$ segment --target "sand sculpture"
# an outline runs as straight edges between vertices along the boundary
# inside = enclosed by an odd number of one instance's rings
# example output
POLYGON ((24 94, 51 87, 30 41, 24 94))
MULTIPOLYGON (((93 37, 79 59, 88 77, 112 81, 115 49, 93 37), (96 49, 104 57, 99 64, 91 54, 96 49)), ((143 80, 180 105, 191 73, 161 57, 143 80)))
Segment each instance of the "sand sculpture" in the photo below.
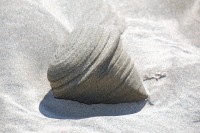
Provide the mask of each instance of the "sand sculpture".
POLYGON ((69 35, 65 45, 59 46, 48 69, 47 77, 50 82, 54 96, 57 98, 72 100, 88 104, 103 103, 115 103, 132 102, 142 100, 147 98, 148 96, 136 69, 128 54, 123 49, 120 40, 121 33, 118 28, 113 26, 107 27, 91 25, 87 25, 89 26, 80 27, 76 29, 69 35))

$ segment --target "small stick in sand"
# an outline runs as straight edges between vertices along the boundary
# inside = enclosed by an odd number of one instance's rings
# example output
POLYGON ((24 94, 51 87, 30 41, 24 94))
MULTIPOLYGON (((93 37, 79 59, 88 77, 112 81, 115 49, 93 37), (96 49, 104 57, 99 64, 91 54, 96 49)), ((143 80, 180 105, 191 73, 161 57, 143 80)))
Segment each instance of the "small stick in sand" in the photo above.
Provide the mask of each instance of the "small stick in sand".
POLYGON ((166 72, 157 72, 159 73, 149 74, 150 75, 145 74, 143 78, 143 81, 154 79, 156 79, 157 82, 159 78, 160 79, 166 77, 166 72))
POLYGON ((154 104, 149 96, 147 99, 147 101, 149 104, 149 105, 153 106, 154 104))

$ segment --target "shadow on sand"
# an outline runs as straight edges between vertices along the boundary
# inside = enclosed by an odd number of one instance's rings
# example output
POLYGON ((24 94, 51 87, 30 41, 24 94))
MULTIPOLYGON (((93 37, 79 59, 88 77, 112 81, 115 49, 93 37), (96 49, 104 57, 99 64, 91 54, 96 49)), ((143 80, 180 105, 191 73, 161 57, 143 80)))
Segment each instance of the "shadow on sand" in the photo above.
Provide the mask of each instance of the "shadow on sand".
POLYGON ((56 99, 53 96, 53 95, 52 91, 49 91, 45 96, 41 102, 40 101, 39 109, 42 114, 47 117, 57 119, 81 119, 90 117, 101 116, 117 116, 122 115, 133 114, 138 112, 145 106, 146 102, 145 100, 143 101, 132 103, 111 104, 97 104, 89 105, 68 100, 56 99))

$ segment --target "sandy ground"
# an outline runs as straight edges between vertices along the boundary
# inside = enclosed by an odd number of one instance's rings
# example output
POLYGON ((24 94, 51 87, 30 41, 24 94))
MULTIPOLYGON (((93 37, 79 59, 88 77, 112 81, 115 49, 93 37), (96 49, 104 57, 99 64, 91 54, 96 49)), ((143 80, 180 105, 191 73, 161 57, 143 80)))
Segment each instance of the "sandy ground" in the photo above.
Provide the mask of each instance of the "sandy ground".
POLYGON ((167 133, 171 132, 182 133, 200 133, 200 0, 112 0, 104 2, 100 0, 17 0, 1 0, 0 3, 0 105, 0 132, 27 132, 96 132, 111 132, 116 133, 120 132, 149 133, 167 133), (143 101, 135 103, 128 103, 108 105, 104 104, 91 105, 87 105, 71 101, 54 99, 51 90, 46 74, 49 63, 56 48, 60 45, 64 44, 66 37, 76 26, 87 23, 104 24, 104 25, 115 24, 121 24, 126 28, 121 38, 125 48, 132 57, 141 76, 162 72, 166 72, 166 77, 162 78, 157 81, 153 79, 144 81, 144 85, 148 89, 150 97, 150 101, 143 101))

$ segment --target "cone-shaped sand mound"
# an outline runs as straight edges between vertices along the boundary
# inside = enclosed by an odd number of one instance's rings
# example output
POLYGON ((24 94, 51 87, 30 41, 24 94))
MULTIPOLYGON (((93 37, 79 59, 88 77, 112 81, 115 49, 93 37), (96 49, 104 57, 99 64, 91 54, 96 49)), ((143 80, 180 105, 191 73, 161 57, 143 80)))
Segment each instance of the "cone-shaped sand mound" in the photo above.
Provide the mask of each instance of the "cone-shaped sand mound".
POLYGON ((50 82, 55 97, 64 99, 73 100, 89 104, 98 103, 117 103, 138 101, 144 99, 148 97, 141 80, 131 59, 127 53, 123 50, 120 42, 120 38, 121 34, 118 28, 110 26, 111 27, 105 27, 99 26, 92 25, 88 26, 82 27, 76 29, 69 35, 66 43, 58 48, 55 54, 54 58, 49 67, 47 75, 50 82))

